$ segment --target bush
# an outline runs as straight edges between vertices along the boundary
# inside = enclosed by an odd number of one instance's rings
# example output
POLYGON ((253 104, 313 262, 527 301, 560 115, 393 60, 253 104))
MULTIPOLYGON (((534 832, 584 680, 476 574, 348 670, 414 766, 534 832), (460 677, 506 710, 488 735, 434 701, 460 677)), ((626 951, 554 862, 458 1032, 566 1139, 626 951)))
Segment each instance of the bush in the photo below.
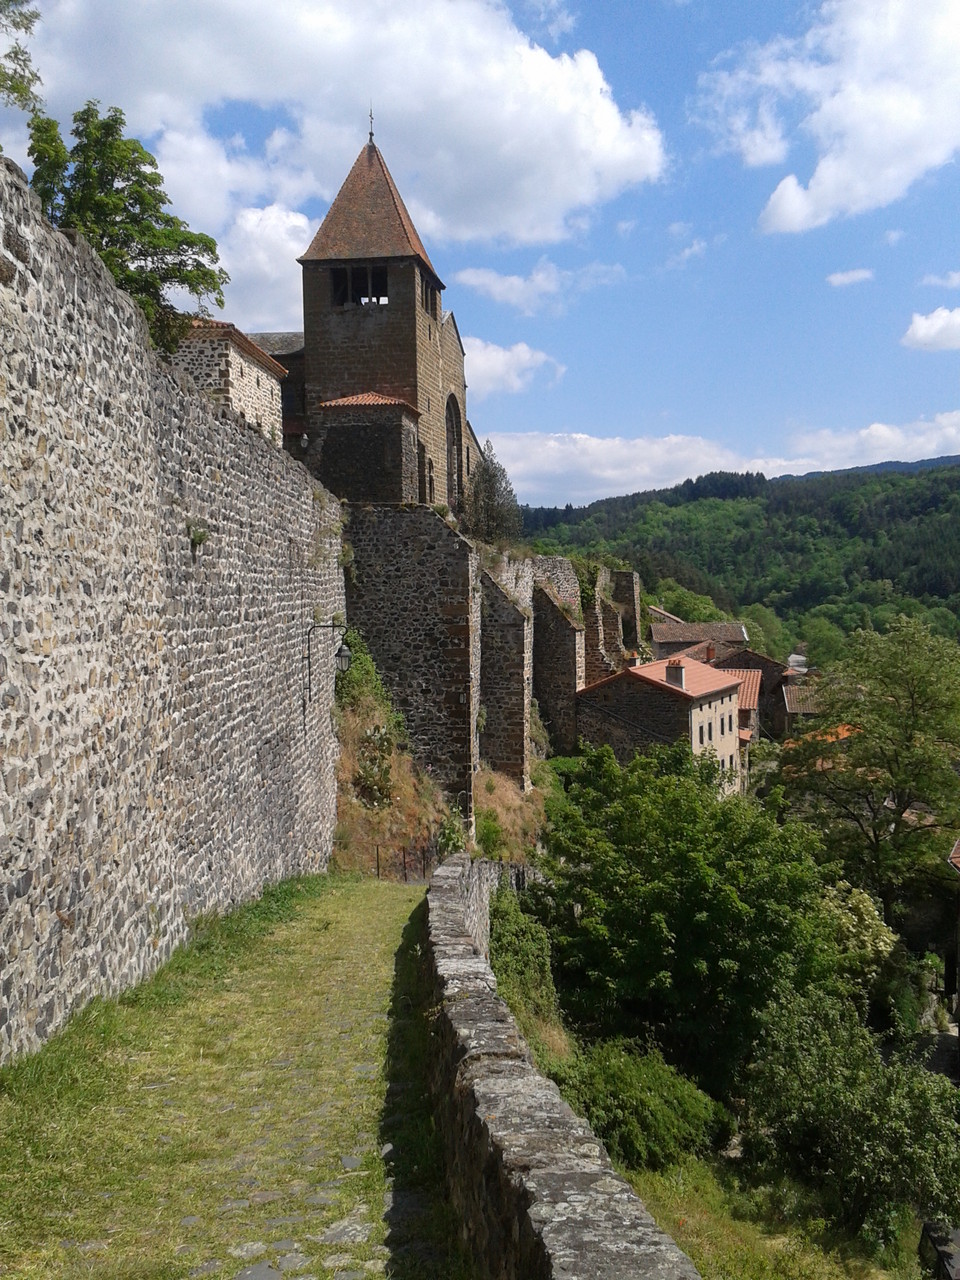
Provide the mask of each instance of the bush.
POLYGON ((495 813, 491 809, 479 808, 476 811, 476 842, 486 859, 493 859, 502 851, 504 840, 502 829, 495 813))
POLYGON ((727 1112, 686 1078, 666 1063, 656 1049, 643 1050, 636 1041, 625 1039, 602 1040, 580 1050, 570 1062, 555 1066, 554 1076, 571 1105, 584 1113, 612 1156, 631 1168, 661 1169, 676 1162, 686 1153, 702 1154, 730 1131, 727 1112))
POLYGON ((447 813, 441 821, 436 838, 437 849, 441 860, 460 852, 465 848, 466 843, 462 820, 457 813, 447 813))
POLYGON ((550 944, 545 928, 522 911, 517 895, 507 885, 502 885, 490 899, 490 962, 498 981, 498 991, 521 1020, 528 1014, 547 1020, 557 1017, 557 997, 550 966, 550 944))
POLYGON ((347 672, 337 671, 335 679, 335 696, 337 706, 342 709, 348 708, 359 711, 372 705, 381 711, 387 729, 397 741, 402 741, 404 737, 404 725, 402 715, 394 710, 388 693, 377 670, 371 655, 359 632, 348 628, 344 640, 351 653, 351 665, 347 672))
POLYGON ((744 1126, 744 1153, 749 1166, 762 1175, 786 1168, 822 1193, 825 1215, 837 1225, 859 1232, 878 1248, 893 1240, 907 1205, 924 1216, 952 1222, 960 1218, 960 1100, 951 1082, 896 1054, 887 1065, 873 1036, 861 1023, 853 1003, 821 994, 809 998, 790 996, 768 1010, 763 1035, 747 1080, 747 1110, 744 1126))

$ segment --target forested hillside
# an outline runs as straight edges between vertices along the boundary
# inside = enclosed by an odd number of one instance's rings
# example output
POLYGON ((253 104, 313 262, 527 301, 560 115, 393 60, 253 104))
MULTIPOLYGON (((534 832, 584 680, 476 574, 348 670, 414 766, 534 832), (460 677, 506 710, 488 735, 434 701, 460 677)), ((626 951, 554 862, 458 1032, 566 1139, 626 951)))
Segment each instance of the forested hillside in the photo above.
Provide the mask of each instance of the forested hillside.
POLYGON ((960 638, 960 466, 953 464, 912 472, 837 472, 805 477, 768 480, 761 474, 714 473, 669 489, 604 500, 581 509, 524 508, 525 532, 541 550, 615 557, 639 571, 646 592, 670 597, 676 586, 710 597, 724 610, 752 618, 756 629, 779 637, 775 647, 806 639, 814 658, 829 660, 846 635, 862 625, 881 630, 900 612, 923 617, 935 632, 960 638))

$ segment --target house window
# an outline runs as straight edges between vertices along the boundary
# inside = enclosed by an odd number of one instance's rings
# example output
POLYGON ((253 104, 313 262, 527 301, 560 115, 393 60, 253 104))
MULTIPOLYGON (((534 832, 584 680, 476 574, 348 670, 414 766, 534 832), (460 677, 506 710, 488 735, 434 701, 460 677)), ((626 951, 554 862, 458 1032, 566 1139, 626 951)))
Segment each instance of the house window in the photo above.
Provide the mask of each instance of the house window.
POLYGON ((699 727, 699 741, 700 745, 704 745, 704 727, 702 723, 699 727))
POLYGON ((470 447, 468 444, 466 447, 466 473, 469 478, 471 468, 470 447))
POLYGON ((435 500, 434 470, 433 461, 428 459, 427 466, 427 476, 428 502, 432 505, 435 500))
POLYGON ((728 723, 730 732, 732 733, 732 713, 730 713, 728 717, 728 723))
POLYGON ((721 716, 720 721, 720 735, 723 736, 725 735, 725 720, 723 716, 721 716))
POLYGON ((364 264, 345 267, 335 267, 331 269, 331 287, 334 307, 378 305, 388 305, 388 279, 386 266, 364 264))
POLYGON ((734 756, 731 754, 729 757, 729 767, 732 772, 734 769, 734 756))
POLYGON ((713 723, 712 721, 707 725, 708 733, 708 739, 711 743, 713 740, 713 723))

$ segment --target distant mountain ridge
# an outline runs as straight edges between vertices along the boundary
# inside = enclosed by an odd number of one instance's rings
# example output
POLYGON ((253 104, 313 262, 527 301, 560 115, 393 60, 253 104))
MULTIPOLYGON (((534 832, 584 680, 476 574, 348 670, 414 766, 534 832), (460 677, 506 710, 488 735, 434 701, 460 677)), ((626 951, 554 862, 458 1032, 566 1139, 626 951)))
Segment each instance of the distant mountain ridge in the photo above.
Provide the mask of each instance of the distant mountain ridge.
POLYGON ((960 455, 945 455, 935 458, 909 462, 891 460, 830 471, 813 471, 799 474, 787 473, 772 478, 773 481, 791 479, 817 478, 827 475, 839 475, 893 471, 904 473, 910 473, 942 466, 951 466, 960 464, 960 455))
POLYGON ((665 489, 600 500, 582 508, 524 508, 524 531, 540 551, 620 561, 637 570, 650 594, 677 589, 710 597, 720 609, 740 617, 753 616, 755 628, 768 631, 786 624, 788 642, 803 640, 821 647, 822 656, 842 644, 844 635, 861 626, 882 630, 900 612, 921 616, 940 633, 960 638, 960 455, 906 463, 893 462, 795 477, 767 478, 760 473, 713 472, 665 489))

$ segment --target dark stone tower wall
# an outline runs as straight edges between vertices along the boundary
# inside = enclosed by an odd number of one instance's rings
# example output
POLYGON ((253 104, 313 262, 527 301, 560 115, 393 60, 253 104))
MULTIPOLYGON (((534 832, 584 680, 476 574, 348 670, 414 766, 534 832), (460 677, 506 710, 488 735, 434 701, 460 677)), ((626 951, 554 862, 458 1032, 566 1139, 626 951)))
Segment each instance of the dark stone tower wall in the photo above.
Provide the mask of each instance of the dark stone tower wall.
POLYGON ((366 392, 375 392, 403 400, 416 410, 418 406, 418 347, 419 271, 413 260, 394 260, 387 263, 389 301, 386 305, 334 306, 331 264, 308 262, 303 263, 305 370, 305 395, 308 430, 312 428, 320 403, 366 392))

